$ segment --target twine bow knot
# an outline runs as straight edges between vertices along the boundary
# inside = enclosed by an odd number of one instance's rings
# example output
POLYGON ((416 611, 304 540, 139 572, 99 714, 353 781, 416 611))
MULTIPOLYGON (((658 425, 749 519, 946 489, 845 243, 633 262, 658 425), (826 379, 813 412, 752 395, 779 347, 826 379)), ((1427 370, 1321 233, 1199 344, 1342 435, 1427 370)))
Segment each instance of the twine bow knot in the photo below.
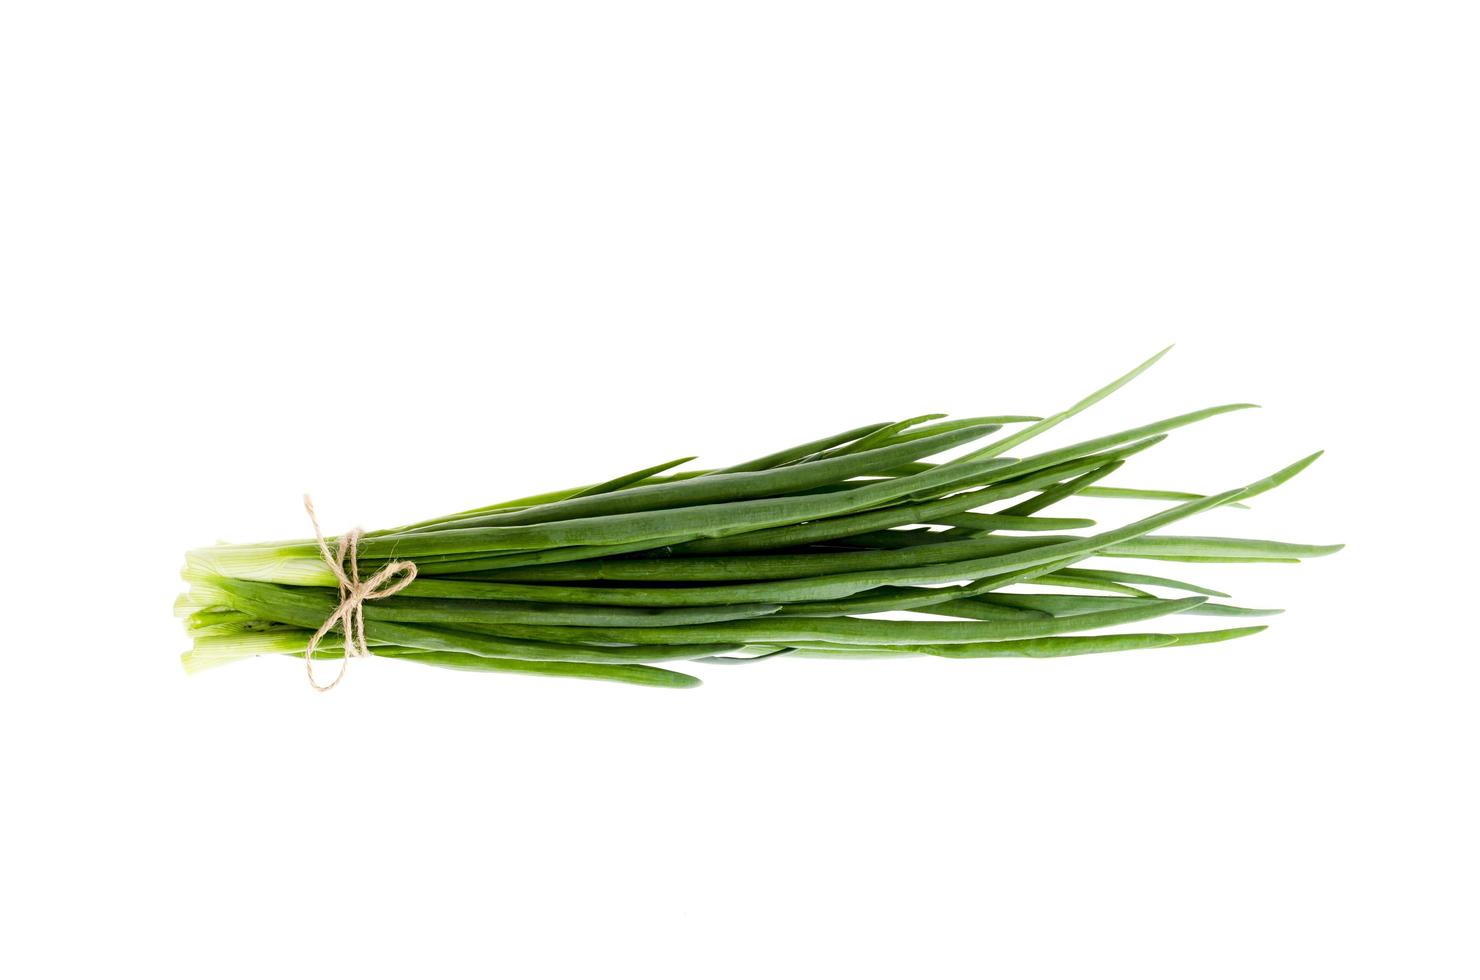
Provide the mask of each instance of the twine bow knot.
POLYGON ((371 655, 366 639, 363 607, 366 602, 389 597, 412 583, 418 571, 414 562, 402 560, 388 563, 364 582, 360 581, 357 550, 362 529, 356 528, 339 537, 332 553, 323 536, 310 496, 304 495, 304 504, 312 522, 319 552, 337 580, 340 602, 310 640, 305 651, 305 663, 310 684, 318 692, 328 692, 343 679, 351 657, 367 657, 371 655), (334 680, 326 685, 319 684, 314 676, 313 659, 319 642, 338 625, 344 637, 344 656, 334 680))

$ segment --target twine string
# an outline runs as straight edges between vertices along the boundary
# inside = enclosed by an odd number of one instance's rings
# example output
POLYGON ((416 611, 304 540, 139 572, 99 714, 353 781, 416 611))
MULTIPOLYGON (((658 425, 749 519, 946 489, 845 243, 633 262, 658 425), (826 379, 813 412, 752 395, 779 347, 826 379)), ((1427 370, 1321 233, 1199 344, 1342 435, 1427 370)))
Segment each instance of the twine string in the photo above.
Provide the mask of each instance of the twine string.
POLYGON ((417 568, 413 562, 404 560, 388 563, 366 581, 361 582, 358 565, 358 544, 363 531, 358 527, 339 537, 332 554, 323 535, 310 497, 305 493, 304 504, 312 523, 319 552, 335 577, 338 586, 339 604, 309 641, 304 658, 309 682, 317 692, 327 692, 337 686, 343 678, 351 657, 371 657, 365 634, 364 606, 366 602, 388 597, 402 590, 416 578, 417 568), (344 640, 344 653, 337 676, 325 686, 317 682, 313 669, 314 655, 321 640, 336 626, 340 627, 344 640))

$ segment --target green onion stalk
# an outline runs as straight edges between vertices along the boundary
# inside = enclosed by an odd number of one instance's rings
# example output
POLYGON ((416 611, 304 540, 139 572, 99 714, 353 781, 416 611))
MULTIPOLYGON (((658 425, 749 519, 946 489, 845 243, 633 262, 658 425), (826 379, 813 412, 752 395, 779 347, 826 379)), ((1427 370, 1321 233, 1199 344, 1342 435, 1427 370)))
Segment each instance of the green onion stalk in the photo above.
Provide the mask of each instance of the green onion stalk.
POLYGON ((694 457, 676 459, 594 484, 493 504, 348 539, 302 540, 206 547, 188 552, 177 609, 193 642, 182 663, 191 672, 265 654, 306 658, 332 659, 356 653, 459 670, 564 676, 675 688, 698 686, 699 678, 672 665, 743 665, 785 656, 830 659, 924 656, 954 659, 1062 656, 1221 642, 1258 633, 1263 624, 1211 630, 1123 631, 1165 616, 1256 617, 1279 612, 1215 602, 1227 594, 1173 578, 1085 564, 1126 558, 1171 562, 1298 562, 1342 547, 1159 533, 1170 525, 1214 508, 1234 507, 1285 482, 1314 462, 1319 452, 1245 485, 1209 494, 1105 485, 1126 462, 1186 426, 1254 405, 1217 405, 1029 456, 1008 453, 1097 403, 1149 368, 1165 351, 1051 417, 1000 415, 951 420, 937 414, 863 426, 723 468, 678 470, 694 457), (1047 508, 1095 497, 1155 501, 1165 509, 1106 531, 1083 517, 1045 515, 1047 508), (414 563, 414 578, 345 606, 341 564, 368 578, 407 567, 414 563))

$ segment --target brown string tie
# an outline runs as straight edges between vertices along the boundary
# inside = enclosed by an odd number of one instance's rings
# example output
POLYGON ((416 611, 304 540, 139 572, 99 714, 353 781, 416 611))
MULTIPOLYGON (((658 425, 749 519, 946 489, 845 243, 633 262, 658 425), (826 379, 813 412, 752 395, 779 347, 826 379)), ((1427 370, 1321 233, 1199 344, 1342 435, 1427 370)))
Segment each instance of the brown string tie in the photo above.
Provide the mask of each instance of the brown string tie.
POLYGON ((389 597, 409 586, 416 576, 417 568, 413 562, 404 560, 388 563, 366 581, 360 582, 357 551, 362 529, 356 528, 337 538, 335 550, 331 553, 323 535, 310 497, 305 494, 304 504, 312 522, 319 551, 337 580, 340 600, 339 604, 310 640, 305 651, 305 663, 310 684, 318 692, 328 692, 343 680, 350 658, 371 656, 366 640, 363 607, 366 602, 389 597), (330 684, 320 686, 315 677, 313 667, 314 654, 320 641, 336 626, 340 626, 344 639, 344 654, 338 674, 330 684))

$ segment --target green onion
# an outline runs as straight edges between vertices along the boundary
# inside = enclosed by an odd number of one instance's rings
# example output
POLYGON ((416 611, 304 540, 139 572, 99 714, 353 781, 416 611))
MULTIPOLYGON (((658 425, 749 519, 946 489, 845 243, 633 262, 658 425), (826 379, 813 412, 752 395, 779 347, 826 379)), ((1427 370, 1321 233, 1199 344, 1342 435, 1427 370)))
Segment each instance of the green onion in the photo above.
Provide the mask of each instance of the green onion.
POLYGON ((1214 494, 1109 487, 1101 483, 1179 429, 1252 405, 1218 405, 1015 459, 1003 455, 1098 403, 1151 366, 1163 352, 1063 411, 1045 417, 999 414, 952 420, 936 414, 865 425, 721 468, 674 471, 694 458, 684 457, 565 490, 536 494, 356 536, 353 547, 359 575, 409 576, 408 561, 416 564, 414 579, 365 598, 348 597, 314 539, 201 548, 186 554, 186 591, 175 604, 193 643, 182 662, 191 672, 262 655, 334 659, 351 652, 453 669, 601 679, 648 686, 692 687, 700 680, 670 665, 740 664, 793 656, 829 659, 929 656, 943 658, 1050 657, 1214 643, 1252 635, 1264 626, 1196 632, 1105 633, 1101 630, 1173 615, 1247 617, 1279 612, 1208 601, 1228 594, 1173 578, 1097 566, 1103 558, 1187 562, 1295 562, 1332 553, 1341 546, 1156 533, 1213 508, 1234 507, 1293 478, 1320 455, 1312 454, 1259 480, 1214 494), (1050 507, 1095 498, 1160 501, 1165 509, 1111 528, 1076 514, 1042 515, 1050 507), (363 637, 315 639, 325 623, 347 610, 364 623, 363 637), (1020 424, 979 449, 970 444, 1020 424))

